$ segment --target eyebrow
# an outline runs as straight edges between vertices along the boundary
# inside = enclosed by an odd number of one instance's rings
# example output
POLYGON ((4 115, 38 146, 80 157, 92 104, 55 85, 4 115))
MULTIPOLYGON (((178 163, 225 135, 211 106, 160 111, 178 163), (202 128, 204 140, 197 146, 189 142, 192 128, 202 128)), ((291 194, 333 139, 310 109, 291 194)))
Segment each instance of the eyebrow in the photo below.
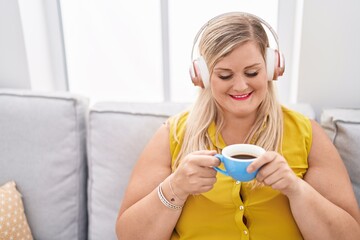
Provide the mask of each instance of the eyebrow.
MULTIPOLYGON (((232 70, 228 68, 216 67, 215 69, 214 67, 214 71, 220 71, 218 70, 223 71, 230 71, 232 70)), ((255 63, 253 64, 248 66, 244 68, 245 70, 248 69, 255 67, 259 65, 261 65, 261 63, 255 63)))
POLYGON ((253 64, 249 66, 245 67, 245 69, 249 69, 255 67, 259 65, 261 65, 261 63, 257 63, 253 64))

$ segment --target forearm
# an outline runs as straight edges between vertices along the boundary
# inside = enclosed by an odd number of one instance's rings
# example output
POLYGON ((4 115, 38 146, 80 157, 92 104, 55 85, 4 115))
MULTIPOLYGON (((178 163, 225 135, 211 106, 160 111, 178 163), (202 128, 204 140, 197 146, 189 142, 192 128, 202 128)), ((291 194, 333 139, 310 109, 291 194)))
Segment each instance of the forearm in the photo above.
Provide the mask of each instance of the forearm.
MULTIPOLYGON (((152 192, 129 208, 117 219, 116 230, 118 238, 122 240, 131 239, 131 240, 138 239, 170 239, 170 237, 181 213, 181 210, 174 210, 167 207, 160 201, 158 194, 158 190, 156 187, 152 192)), ((162 185, 163 193, 168 200, 170 193, 168 182, 167 178, 162 185)), ((182 205, 185 203, 177 200, 175 205, 182 205)))
POLYGON ((306 182, 300 179, 299 178, 300 186, 299 191, 296 195, 288 196, 292 213, 303 236, 306 240, 315 239, 360 239, 360 230, 359 223, 347 212, 329 201, 320 194, 306 182))

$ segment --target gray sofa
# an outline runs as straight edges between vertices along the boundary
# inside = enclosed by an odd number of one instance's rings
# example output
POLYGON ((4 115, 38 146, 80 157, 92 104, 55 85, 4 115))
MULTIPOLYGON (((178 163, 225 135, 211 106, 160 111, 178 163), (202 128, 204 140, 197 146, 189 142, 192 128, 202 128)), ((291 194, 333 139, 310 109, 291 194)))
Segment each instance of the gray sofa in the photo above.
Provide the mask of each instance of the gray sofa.
MULTIPOLYGON (((14 90, 0 90, 0 186, 9 180, 14 180, 22 197, 25 211, 34 239, 43 240, 74 239, 107 240, 116 239, 114 228, 118 210, 132 168, 141 151, 156 129, 171 115, 185 109, 188 104, 164 103, 112 103, 100 102, 90 107, 87 98, 67 93, 50 93, 14 90)), ((360 142, 360 110, 325 110, 323 117, 324 127, 334 141, 347 164, 358 199, 360 199, 359 178, 360 163, 358 146, 360 142)), ((309 105, 291 105, 290 107, 314 118, 314 113, 309 105)))

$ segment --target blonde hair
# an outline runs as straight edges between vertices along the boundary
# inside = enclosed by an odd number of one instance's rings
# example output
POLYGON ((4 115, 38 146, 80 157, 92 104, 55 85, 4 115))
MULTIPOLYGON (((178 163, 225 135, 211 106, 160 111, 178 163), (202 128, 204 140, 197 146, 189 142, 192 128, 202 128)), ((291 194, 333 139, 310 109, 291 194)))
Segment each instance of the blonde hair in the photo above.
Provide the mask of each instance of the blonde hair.
MULTIPOLYGON (((255 42, 258 46, 264 58, 266 49, 269 45, 267 35, 260 21, 255 17, 237 13, 222 15, 210 21, 203 32, 199 44, 199 52, 204 58, 210 71, 210 75, 217 62, 235 49, 239 45, 249 41, 255 42)), ((201 89, 198 97, 189 113, 186 123, 185 131, 182 145, 173 167, 176 168, 184 156, 194 151, 205 149, 215 149, 207 131, 211 123, 215 121, 217 127, 216 140, 225 125, 221 108, 212 96, 211 87, 206 88, 201 89)), ((276 90, 273 81, 268 81, 268 91, 265 98, 258 108, 256 120, 247 137, 244 142, 255 144, 260 146, 267 150, 277 151, 281 145, 283 129, 283 124, 281 106, 277 101, 276 90)), ((178 140, 176 133, 177 123, 179 119, 176 119, 174 126, 174 138, 178 140)))

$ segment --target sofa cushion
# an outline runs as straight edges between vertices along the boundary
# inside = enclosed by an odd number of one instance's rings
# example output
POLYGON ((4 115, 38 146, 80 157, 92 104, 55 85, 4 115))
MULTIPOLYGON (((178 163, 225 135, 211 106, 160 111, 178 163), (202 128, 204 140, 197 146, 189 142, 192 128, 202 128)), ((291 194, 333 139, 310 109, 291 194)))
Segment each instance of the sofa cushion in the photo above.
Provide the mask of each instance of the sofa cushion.
POLYGON ((86 202, 86 182, 87 176, 86 172, 85 143, 85 117, 87 106, 87 100, 67 93, 40 93, 16 90, 0 90, 0 167, 1 171, 0 178, 0 183, 4 183, 10 180, 14 180, 23 196, 24 207, 26 211, 29 224, 34 238, 38 240, 77 239, 86 239, 87 229, 86 202))
POLYGON ((188 104, 163 103, 159 104, 153 103, 144 104, 138 103, 98 103, 90 109, 88 139, 89 190, 88 192, 89 236, 90 240, 116 239, 115 230, 115 224, 121 201, 132 169, 142 150, 155 132, 169 116, 179 112, 185 108, 188 104))
POLYGON ((321 124, 333 142, 340 154, 345 164, 351 179, 357 200, 360 206, 360 157, 360 109, 327 109, 322 112, 321 117, 321 124))
POLYGON ((31 240, 33 239, 24 211, 23 202, 22 204, 21 194, 17 191, 15 181, 11 181, 6 183, 2 186, 0 186, 0 239, 27 239, 31 240))

